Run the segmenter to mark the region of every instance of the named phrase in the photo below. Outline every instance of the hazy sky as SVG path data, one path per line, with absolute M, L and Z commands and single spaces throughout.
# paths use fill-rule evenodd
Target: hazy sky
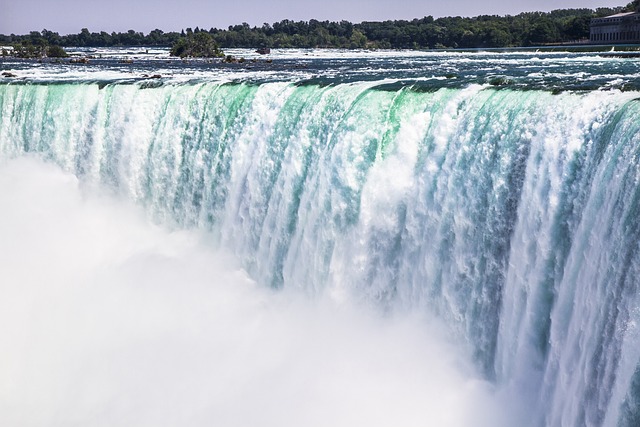
M 156 28 L 166 31 L 179 30 L 186 27 L 221 28 L 246 22 L 253 26 L 287 19 L 298 20 L 348 20 L 355 23 L 368 20 L 403 19 L 420 18 L 429 15 L 436 17 L 445 16 L 476 16 L 482 14 L 512 15 L 525 11 L 546 11 L 562 8 L 593 8 L 625 5 L 628 0 L 496 0 L 489 2 L 470 0 L 444 1 L 440 0 L 407 0 L 403 1 L 383 0 L 302 0 L 295 1 L 281 0 L 232 0 L 228 1 L 180 0 L 171 2 L 154 0 L 3 0 L 0 9 L 0 34 L 24 34 L 34 30 L 48 29 L 62 34 L 77 33 L 85 26 L 91 31 L 125 31 L 132 29 L 146 33 Z

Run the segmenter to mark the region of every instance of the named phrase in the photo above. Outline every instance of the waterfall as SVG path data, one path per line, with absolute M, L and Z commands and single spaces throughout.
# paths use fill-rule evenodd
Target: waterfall
M 640 305 L 638 287 L 640 272 L 640 111 L 635 92 L 595 91 L 584 93 L 504 90 L 475 85 L 460 89 L 417 90 L 410 87 L 386 89 L 373 82 L 326 85 L 281 83 L 245 84 L 209 82 L 165 85 L 68 83 L 0 85 L 0 158 L 7 159 L 35 152 L 89 183 L 104 185 L 145 207 L 156 219 L 183 228 L 209 231 L 213 244 L 232 250 L 255 280 L 272 288 L 297 287 L 309 294 L 360 300 L 384 310 L 428 310 L 441 317 L 456 337 L 467 343 L 486 378 L 530 400 L 533 426 L 635 426 L 640 418 Z

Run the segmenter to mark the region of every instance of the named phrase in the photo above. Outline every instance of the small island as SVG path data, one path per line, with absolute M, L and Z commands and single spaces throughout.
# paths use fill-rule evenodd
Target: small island
M 171 48 L 170 53 L 171 56 L 177 56 L 183 58 L 191 57 L 194 58 L 221 58 L 225 56 L 223 52 L 220 49 L 217 43 L 209 33 L 205 32 L 196 32 L 198 33 L 189 32 L 185 36 L 181 37 L 175 42 Z
M 28 40 L 23 43 L 17 43 L 13 45 L 8 49 L 3 47 L 0 53 L 4 57 L 11 56 L 19 58 L 31 59 L 54 58 L 65 58 L 69 57 L 68 53 L 59 45 L 50 45 L 43 39 L 35 44 Z

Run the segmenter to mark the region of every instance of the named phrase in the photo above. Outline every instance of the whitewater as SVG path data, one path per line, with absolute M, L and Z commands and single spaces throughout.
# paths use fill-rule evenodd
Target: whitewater
M 0 423 L 8 425 L 380 425 L 628 427 L 640 425 L 640 144 L 639 65 L 631 58 L 583 53 L 554 53 L 282 51 L 268 62 L 246 50 L 247 66 L 169 59 L 164 52 L 105 50 L 90 66 L 3 60 L 2 67 L 19 76 L 0 82 L 0 237 Z M 121 63 L 125 55 L 136 57 L 133 66 Z

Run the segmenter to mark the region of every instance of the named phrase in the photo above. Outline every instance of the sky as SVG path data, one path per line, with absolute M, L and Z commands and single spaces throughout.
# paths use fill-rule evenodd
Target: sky
M 545 11 L 568 8 L 591 8 L 621 6 L 627 4 L 626 0 L 496 0 L 489 2 L 470 0 L 444 1 L 440 0 L 405 0 L 401 2 L 386 0 L 271 0 L 237 0 L 229 1 L 185 0 L 166 2 L 155 0 L 3 0 L 0 16 L 0 34 L 24 34 L 45 29 L 63 34 L 79 33 L 82 28 L 88 28 L 91 32 L 108 31 L 124 32 L 131 29 L 146 33 L 157 28 L 166 32 L 198 27 L 208 29 L 212 27 L 221 28 L 246 22 L 253 26 L 276 22 L 285 19 L 306 21 L 310 19 L 338 21 L 345 20 L 354 22 L 420 18 L 430 15 L 436 17 L 448 16 L 509 15 L 532 11 Z

